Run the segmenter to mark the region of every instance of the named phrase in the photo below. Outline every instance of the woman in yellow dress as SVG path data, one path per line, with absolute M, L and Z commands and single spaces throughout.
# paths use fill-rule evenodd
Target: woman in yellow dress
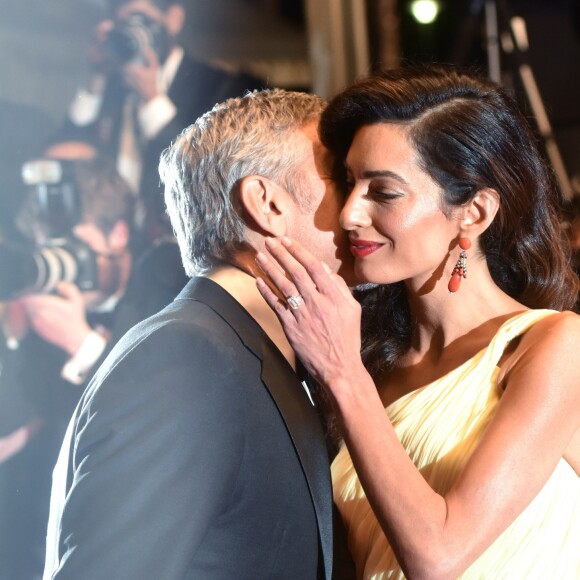
M 335 500 L 345 521 L 359 578 L 535 578 L 580 579 L 580 317 L 570 311 L 578 298 L 579 281 L 571 269 L 558 223 L 558 194 L 529 127 L 511 97 L 489 80 L 440 67 L 391 71 L 363 80 L 332 99 L 321 121 L 321 138 L 344 166 L 346 189 L 341 225 L 347 230 L 361 288 L 363 345 L 360 340 L 361 308 L 343 281 L 291 239 L 271 240 L 268 255 L 258 254 L 258 263 L 280 291 L 276 294 L 261 279 L 257 285 L 279 318 L 298 356 L 328 394 L 344 444 L 332 465 Z

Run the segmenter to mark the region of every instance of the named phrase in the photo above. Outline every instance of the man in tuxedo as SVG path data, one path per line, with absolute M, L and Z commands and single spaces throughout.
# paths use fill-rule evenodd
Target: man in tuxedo
M 241 96 L 245 91 L 264 88 L 263 80 L 248 74 L 226 70 L 191 58 L 177 42 L 186 18 L 185 0 L 108 0 L 109 14 L 96 28 L 90 55 L 92 70 L 88 86 L 78 91 L 71 104 L 68 121 L 63 129 L 62 139 L 86 141 L 98 150 L 112 156 L 116 161 L 118 170 L 141 198 L 149 236 L 155 238 L 162 233 L 163 200 L 157 170 L 160 154 L 180 130 L 191 123 L 216 103 L 231 97 Z
M 53 477 L 45 579 L 110 579 L 139 580 L 144 578 L 271 579 L 303 580 L 353 576 L 344 569 L 333 576 L 332 494 L 325 437 L 309 385 L 301 380 L 299 366 L 276 318 L 256 290 L 255 277 L 261 274 L 254 259 L 267 237 L 291 236 L 314 250 L 331 267 L 350 278 L 351 265 L 344 235 L 337 224 L 342 198 L 331 177 L 333 159 L 317 138 L 317 123 L 324 101 L 311 95 L 271 89 L 221 103 L 183 132 L 162 157 L 160 168 L 168 210 L 190 281 L 172 304 L 126 333 L 90 382 L 70 424 Z M 299 307 L 299 298 L 293 297 L 287 307 Z

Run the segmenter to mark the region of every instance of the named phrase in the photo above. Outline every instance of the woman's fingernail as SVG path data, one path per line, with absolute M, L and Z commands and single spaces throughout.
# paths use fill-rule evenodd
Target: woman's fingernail
M 264 253 L 260 252 L 259 251 L 256 255 L 256 261 L 260 263 L 261 264 L 265 264 L 268 262 L 268 258 L 267 257 Z
M 288 247 L 292 245 L 292 240 L 289 238 L 285 236 L 284 235 L 281 239 L 281 243 L 286 247 Z
M 268 237 L 265 239 L 265 243 L 266 247 L 270 248 L 274 248 L 277 246 L 277 242 L 276 239 Z
M 256 283 L 258 287 L 262 288 L 266 287 L 266 285 L 262 278 L 257 277 L 256 279 Z

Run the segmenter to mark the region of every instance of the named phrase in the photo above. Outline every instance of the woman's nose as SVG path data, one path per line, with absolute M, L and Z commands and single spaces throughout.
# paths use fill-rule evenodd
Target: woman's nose
M 368 213 L 365 201 L 362 197 L 360 188 L 358 189 L 355 187 L 348 196 L 341 212 L 339 220 L 342 228 L 346 230 L 352 230 L 370 225 L 371 221 L 370 217 Z

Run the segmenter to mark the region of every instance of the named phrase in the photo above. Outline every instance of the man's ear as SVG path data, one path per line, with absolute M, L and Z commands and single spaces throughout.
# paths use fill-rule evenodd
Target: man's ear
M 130 241 L 130 229 L 126 221 L 122 220 L 118 220 L 109 233 L 107 239 L 110 250 L 115 253 L 119 253 L 127 249 Z
M 262 234 L 277 237 L 286 234 L 286 221 L 283 209 L 284 205 L 283 198 L 285 190 L 266 177 L 253 175 L 244 177 L 239 184 L 239 198 L 245 214 L 247 227 Z
M 185 23 L 186 15 L 184 6 L 177 4 L 171 4 L 167 9 L 165 13 L 165 20 L 168 33 L 173 37 L 176 37 L 181 31 Z
M 477 192 L 475 196 L 470 203 L 461 210 L 461 219 L 460 224 L 463 235 L 473 239 L 481 235 L 492 223 L 499 209 L 500 201 L 499 195 L 496 190 L 489 188 L 485 188 Z

